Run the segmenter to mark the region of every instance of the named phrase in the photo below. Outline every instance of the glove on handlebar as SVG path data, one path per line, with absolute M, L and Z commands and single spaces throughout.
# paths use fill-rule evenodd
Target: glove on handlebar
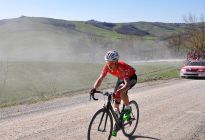
M 90 95 L 93 96 L 96 91 L 96 89 L 94 87 L 92 90 L 91 88 Z

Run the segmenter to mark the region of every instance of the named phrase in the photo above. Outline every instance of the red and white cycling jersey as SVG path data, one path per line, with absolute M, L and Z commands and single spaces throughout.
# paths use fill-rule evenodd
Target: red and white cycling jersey
M 102 71 L 102 75 L 104 76 L 108 75 L 106 74 L 109 73 L 117 77 L 122 80 L 126 79 L 124 78 L 129 78 L 135 74 L 136 70 L 132 67 L 124 62 L 120 61 L 118 62 L 118 66 L 116 70 L 110 70 L 107 65 L 104 66 Z

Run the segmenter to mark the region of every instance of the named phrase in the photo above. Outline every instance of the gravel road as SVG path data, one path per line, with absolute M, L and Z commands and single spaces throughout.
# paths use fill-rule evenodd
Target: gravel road
M 135 100 L 138 102 L 140 110 L 140 118 L 138 127 L 133 137 L 128 138 L 124 136 L 120 130 L 117 137 L 111 139 L 116 140 L 133 140 L 138 139 L 143 140 L 205 140 L 205 80 L 179 79 L 173 79 L 173 80 L 149 82 L 147 83 L 141 83 L 131 90 L 129 94 L 131 99 Z M 86 140 L 86 135 L 89 122 L 94 113 L 100 108 L 101 108 L 106 101 L 102 96 L 99 101 L 90 101 L 85 90 L 85 92 L 72 97 L 66 97 L 57 99 L 47 102 L 29 105 L 22 105 L 9 108 L 0 109 L 0 139 L 3 140 L 76 140 Z M 98 140 L 97 135 L 95 140 Z

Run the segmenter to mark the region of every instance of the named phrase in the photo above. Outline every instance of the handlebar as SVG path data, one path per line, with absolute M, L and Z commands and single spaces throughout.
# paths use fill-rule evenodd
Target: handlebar
M 109 96 L 110 94 L 109 92 L 95 91 L 93 95 L 90 95 L 90 101 L 92 99 L 96 101 L 99 99 L 94 97 L 95 93 L 99 93 L 107 96 Z M 112 93 L 111 94 L 112 94 Z

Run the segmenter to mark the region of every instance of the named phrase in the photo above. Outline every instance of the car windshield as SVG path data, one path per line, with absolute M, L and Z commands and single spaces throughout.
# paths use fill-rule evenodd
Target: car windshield
M 205 66 L 205 61 L 198 61 L 194 62 L 189 62 L 188 65 L 191 66 Z

